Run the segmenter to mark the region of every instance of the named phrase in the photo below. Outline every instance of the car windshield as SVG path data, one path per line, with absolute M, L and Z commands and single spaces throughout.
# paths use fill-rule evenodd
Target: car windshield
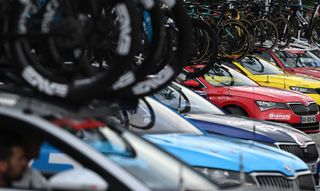
M 134 113 L 130 113 L 129 116 L 131 127 L 130 125 L 130 130 L 137 133 L 142 134 L 188 134 L 203 135 L 203 132 L 198 129 L 185 119 L 178 114 L 167 107 L 163 105 L 157 101 L 150 98 L 146 98 L 147 102 L 151 105 L 152 111 L 151 112 L 146 103 L 140 101 L 137 111 Z M 134 127 L 142 127 L 146 124 L 149 124 L 151 120 L 155 120 L 154 123 L 150 128 L 145 129 L 137 128 Z M 152 119 L 152 113 L 156 116 Z
M 153 97 L 162 103 L 167 105 L 168 106 L 181 113 L 186 114 L 224 114 L 221 110 L 199 95 L 188 89 L 182 86 L 176 84 L 172 84 L 153 95 Z
M 313 54 L 317 57 L 320 58 L 320 50 L 316 49 L 308 51 Z
M 281 51 L 277 51 L 279 52 L 274 52 L 284 65 L 285 67 L 290 68 L 295 68 L 300 67 L 298 68 L 311 67 L 320 67 L 320 63 L 319 60 L 316 59 L 310 56 L 310 55 L 303 51 L 297 52 Z
M 208 73 L 204 75 L 205 80 L 207 81 L 214 86 L 220 87 L 227 86 L 258 86 L 255 82 L 250 79 L 242 74 L 230 68 L 224 67 L 213 67 Z
M 78 137 L 79 137 L 91 146 L 115 162 L 139 180 L 144 183 L 153 190 L 174 190 L 178 191 L 182 188 L 189 190 L 215 190 L 215 188 L 200 175 L 190 169 L 180 162 L 172 158 L 149 143 L 128 132 L 117 132 L 107 127 L 101 127 L 99 128 L 82 130 L 77 133 Z
M 282 70 L 270 63 L 262 59 L 254 57 L 247 57 L 240 61 L 240 63 L 241 65 L 248 70 L 251 74 L 256 75 L 274 75 L 285 74 Z

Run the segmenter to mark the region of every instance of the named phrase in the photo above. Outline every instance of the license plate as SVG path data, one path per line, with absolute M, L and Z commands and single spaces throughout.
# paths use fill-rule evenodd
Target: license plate
M 312 174 L 316 174 L 317 172 L 317 163 L 311 163 L 307 164 L 309 169 L 312 173 Z
M 314 115 L 310 116 L 301 116 L 301 122 L 302 124 L 311 123 L 316 123 L 316 116 Z

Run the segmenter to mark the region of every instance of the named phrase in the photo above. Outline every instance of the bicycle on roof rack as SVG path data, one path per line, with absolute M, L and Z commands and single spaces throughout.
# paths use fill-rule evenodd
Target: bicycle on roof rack
M 316 0 L 314 4 L 313 9 L 307 9 L 312 12 L 311 13 L 311 17 L 309 21 L 306 20 L 303 15 L 302 10 L 300 3 L 296 4 L 287 4 L 290 8 L 288 19 L 289 20 L 292 36 L 293 37 L 300 41 L 300 37 L 304 35 L 308 42 L 313 44 L 318 45 L 320 44 L 319 38 L 320 32 L 320 20 L 318 16 L 320 12 L 319 5 L 320 1 Z M 304 9 L 307 10 L 306 6 Z
M 116 1 L 90 0 L 22 0 L 20 1 L 4 1 L 0 3 L 1 53 L 1 70 L 5 83 L 19 83 L 32 87 L 39 92 L 51 96 L 77 102 L 87 101 L 97 97 L 108 99 L 126 97 L 142 97 L 160 89 L 170 82 L 181 72 L 189 54 L 190 44 L 189 40 L 191 35 L 191 23 L 180 0 L 164 1 L 152 0 L 148 1 L 142 0 L 135 1 L 125 0 Z M 143 60 L 139 63 L 134 62 L 134 56 L 142 54 Z

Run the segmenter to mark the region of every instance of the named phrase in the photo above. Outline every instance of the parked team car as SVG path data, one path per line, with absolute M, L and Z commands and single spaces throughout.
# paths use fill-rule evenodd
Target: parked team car
M 225 66 L 216 66 L 203 76 L 195 79 L 185 81 L 184 85 L 198 91 L 203 91 L 207 96 L 208 100 L 229 113 L 239 115 L 247 116 L 255 119 L 286 123 L 305 132 L 314 133 L 319 131 L 319 124 L 320 116 L 317 104 L 308 96 L 298 92 L 290 91 L 286 91 L 274 88 L 264 87 L 260 86 L 249 78 L 240 73 L 236 70 Z
M 130 130 L 142 135 L 146 139 L 156 144 L 185 162 L 221 187 L 239 186 L 244 185 L 245 190 L 251 190 L 252 186 L 258 186 L 262 188 L 269 188 L 271 186 L 277 189 L 293 189 L 297 185 L 300 189 L 313 190 L 315 185 L 312 175 L 307 166 L 302 160 L 291 154 L 269 146 L 255 142 L 238 139 L 230 138 L 218 135 L 207 135 L 202 131 L 196 128 L 190 123 L 171 110 L 152 99 L 148 98 L 140 104 L 139 108 L 135 114 L 130 114 Z M 91 127 L 82 124 L 77 120 L 73 122 L 68 120 L 63 119 L 54 123 L 70 130 L 70 126 L 75 135 L 81 138 L 90 145 L 102 153 L 108 156 L 112 161 L 125 168 L 130 173 L 135 174 L 138 179 L 152 188 L 161 185 L 170 185 L 170 181 L 180 180 L 178 174 L 169 176 L 170 172 L 164 169 L 167 164 L 163 161 L 156 162 L 156 159 L 161 160 L 164 159 L 154 153 L 150 153 L 146 147 L 136 148 L 127 134 L 123 132 L 121 137 L 128 141 L 122 142 L 117 137 L 115 132 L 111 133 L 109 127 L 96 125 Z M 43 164 L 36 164 L 42 161 L 35 161 L 33 165 L 40 170 L 51 164 L 47 157 L 53 154 L 59 154 L 63 156 L 63 153 L 51 147 L 42 148 L 42 156 L 48 160 Z M 58 159 L 55 165 L 62 165 L 59 167 L 75 168 L 74 162 L 66 157 Z M 152 113 L 156 114 L 154 124 L 146 129 L 142 129 L 145 125 L 152 121 Z M 146 160 L 153 164 L 160 174 L 150 169 Z M 159 178 L 161 172 L 170 177 L 170 180 Z M 141 156 L 141 159 L 131 160 L 130 156 Z M 185 170 L 179 170 L 179 164 L 174 166 L 178 169 L 174 172 L 181 173 Z M 145 156 L 143 154 L 150 156 L 151 161 Z M 125 147 L 129 143 L 132 147 Z M 102 138 L 109 135 L 106 140 Z M 120 152 L 122 148 L 126 152 Z M 110 143 L 116 144 L 113 147 Z M 132 153 L 132 149 L 137 152 Z M 194 180 L 186 185 L 193 183 Z M 153 111 L 149 112 L 151 107 Z M 144 172 L 145 169 L 150 172 Z M 195 190 L 204 190 L 198 188 Z M 144 176 L 143 180 L 139 179 Z
M 319 179 L 319 174 L 317 168 L 317 164 L 319 164 L 319 155 L 314 141 L 307 135 L 302 132 L 284 124 L 265 121 L 260 121 L 241 116 L 233 116 L 227 115 L 214 105 L 197 94 L 186 88 L 176 83 L 172 83 L 171 85 L 153 95 L 155 99 L 175 110 L 188 119 L 192 121 L 193 124 L 211 134 L 216 134 L 248 140 L 253 140 L 268 145 L 274 146 L 280 149 L 291 153 L 297 156 L 308 164 L 309 168 L 312 172 L 317 183 Z
M 305 77 L 311 77 L 315 78 L 320 79 L 320 69 L 319 71 L 320 63 L 320 59 L 316 57 L 309 53 L 313 50 L 295 49 L 286 49 L 284 50 L 277 50 L 271 51 L 268 53 L 264 53 L 260 55 L 259 56 L 268 61 L 274 64 L 289 74 L 297 75 Z
M 118 191 L 133 190 L 145 191 L 156 190 L 175 190 L 179 191 L 183 189 L 213 191 L 218 189 L 201 175 L 180 161 L 148 142 L 122 128 L 108 125 L 98 121 L 87 119 L 98 113 L 87 107 L 75 108 L 66 106 L 66 108 L 27 96 L 23 96 L 15 94 L 2 93 L 0 95 L 0 117 L 1 121 L 0 132 L 13 132 L 22 136 L 35 135 L 41 136 L 46 142 L 41 149 L 40 159 L 33 161 L 33 167 L 43 171 L 50 179 L 49 184 L 51 189 L 60 190 L 97 190 L 101 191 L 110 190 Z M 100 112 L 109 111 L 109 104 L 105 110 L 105 104 L 101 108 L 97 108 Z
M 250 78 L 262 86 L 297 91 L 305 94 L 309 96 L 320 106 L 320 96 L 317 90 L 320 86 L 320 81 L 316 79 L 287 74 L 282 70 L 276 66 L 265 60 L 257 56 L 249 56 L 239 62 L 225 63 L 224 64 L 237 70 L 243 74 Z

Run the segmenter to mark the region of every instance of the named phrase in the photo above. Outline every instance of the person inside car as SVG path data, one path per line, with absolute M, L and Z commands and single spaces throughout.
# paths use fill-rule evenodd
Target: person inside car
M 49 188 L 47 180 L 40 172 L 34 169 L 29 165 L 27 164 L 25 168 L 25 170 L 21 179 L 12 183 L 13 187 L 19 188 L 40 189 L 47 189 Z M 44 141 L 43 140 L 41 136 L 35 135 L 27 135 L 28 139 L 25 140 L 25 144 L 26 158 L 29 163 L 33 160 L 39 158 L 40 148 Z
M 2 136 L 1 138 L 0 136 L 1 141 L 0 142 L 2 152 L 1 156 L 2 160 L 0 168 L 3 174 L 1 179 L 2 183 L 1 182 L 1 187 L 12 187 L 12 182 L 21 179 L 24 171 L 27 164 L 27 160 L 26 160 L 24 148 L 23 144 L 18 137 L 12 136 L 14 137 L 8 136 Z
M 10 154 L 10 150 L 6 145 L 2 143 L 2 140 L 0 143 L 0 187 L 4 187 L 8 186 L 8 183 L 5 177 L 5 173 L 7 172 L 8 166 L 8 157 Z

